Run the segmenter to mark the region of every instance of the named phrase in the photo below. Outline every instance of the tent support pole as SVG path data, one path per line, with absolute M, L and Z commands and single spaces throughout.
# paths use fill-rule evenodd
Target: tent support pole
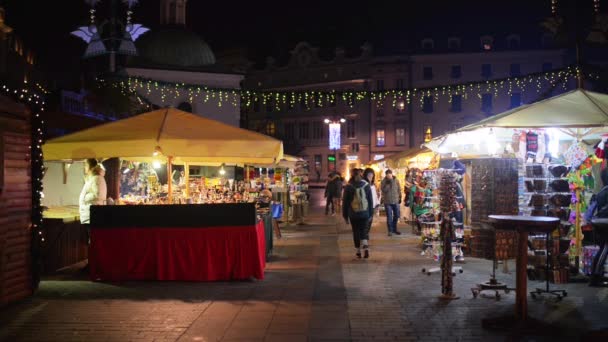
M 168 200 L 169 204 L 173 204 L 172 197 L 173 193 L 172 192 L 172 163 L 173 157 L 169 155 L 167 162 L 167 170 L 168 190 Z
M 185 162 L 184 165 L 184 169 L 185 187 L 185 197 L 188 198 L 190 197 L 189 184 L 189 163 Z

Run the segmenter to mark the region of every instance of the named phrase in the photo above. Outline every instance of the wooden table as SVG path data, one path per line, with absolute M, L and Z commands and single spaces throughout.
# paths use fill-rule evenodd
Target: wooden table
M 515 317 L 517 321 L 523 321 L 527 320 L 527 283 L 528 235 L 530 232 L 549 233 L 558 228 L 560 222 L 558 218 L 553 217 L 531 216 L 503 215 L 490 215 L 489 218 L 495 229 L 506 230 L 515 230 L 518 234 L 518 240 L 516 268 L 516 294 Z

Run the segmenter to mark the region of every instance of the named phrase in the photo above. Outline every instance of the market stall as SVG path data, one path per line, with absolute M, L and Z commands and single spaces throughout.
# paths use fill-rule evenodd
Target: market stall
M 249 164 L 275 164 L 283 158 L 282 142 L 272 138 L 174 109 L 162 109 L 96 127 L 48 141 L 43 147 L 46 160 L 71 161 L 92 158 L 102 159 L 119 157 L 124 161 L 112 171 L 116 177 L 121 194 L 114 200 L 107 199 L 111 205 L 91 208 L 91 231 L 90 262 L 93 279 L 109 280 L 146 279 L 179 280 L 223 280 L 253 277 L 262 278 L 264 273 L 259 271 L 259 257 L 264 258 L 265 250 L 264 227 L 261 219 L 269 210 L 255 210 L 259 189 L 252 188 L 243 178 L 237 176 L 237 167 Z M 123 250 L 134 260 L 141 260 L 143 253 L 161 253 L 153 247 L 163 241 L 173 241 L 164 245 L 168 249 L 159 255 L 182 255 L 181 259 L 169 259 L 169 268 L 183 266 L 180 272 L 161 272 L 161 263 L 151 264 L 145 273 L 139 272 L 137 264 L 128 264 L 123 272 L 113 273 L 117 259 L 109 255 L 114 248 L 104 248 L 112 244 L 124 246 L 125 235 L 143 237 L 129 239 L 131 248 Z M 195 255 L 191 245 L 192 241 L 200 241 L 203 234 L 206 241 L 217 240 L 215 247 L 225 249 L 221 253 L 208 244 L 201 253 L 207 253 L 205 258 Z M 226 256 L 231 253 L 240 255 L 232 266 L 240 267 L 243 273 L 226 269 Z M 247 222 L 232 222 L 246 210 Z M 119 221 L 107 222 L 108 217 L 118 217 Z M 245 268 L 247 262 L 258 266 Z M 158 217 L 160 220 L 150 220 L 146 217 Z
M 555 282 L 567 282 L 567 272 L 561 270 L 568 268 L 568 262 L 578 270 L 581 265 L 578 258 L 583 255 L 583 230 L 586 225 L 582 217 L 588 199 L 593 191 L 598 189 L 599 181 L 595 182 L 599 169 L 595 152 L 601 153 L 604 148 L 598 148 L 597 143 L 606 140 L 605 134 L 608 130 L 608 95 L 578 89 L 533 104 L 527 105 L 502 113 L 436 138 L 424 145 L 439 154 L 456 156 L 461 160 L 479 164 L 470 177 L 486 178 L 492 186 L 472 196 L 471 224 L 485 224 L 489 214 L 511 214 L 503 211 L 511 210 L 522 215 L 559 217 L 562 222 L 562 230 L 555 233 L 555 257 L 551 275 L 546 273 L 547 252 L 553 247 L 547 246 L 545 236 L 531 236 L 531 244 L 538 245 L 537 251 L 545 250 L 544 257 L 538 259 L 538 269 L 545 269 L 541 277 L 550 277 Z M 567 254 L 565 260 L 556 254 Z M 501 182 L 496 177 L 503 178 Z

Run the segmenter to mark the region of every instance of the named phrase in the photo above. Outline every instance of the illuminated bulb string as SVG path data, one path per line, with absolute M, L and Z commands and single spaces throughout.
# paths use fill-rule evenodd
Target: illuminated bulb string
M 270 91 L 247 89 L 219 88 L 208 87 L 203 85 L 168 82 L 135 77 L 130 77 L 125 80 L 110 82 L 102 79 L 98 80 L 100 84 L 108 85 L 118 88 L 125 94 L 131 94 L 141 103 L 145 103 L 150 107 L 152 103 L 141 95 L 160 97 L 163 106 L 172 104 L 179 100 L 189 99 L 193 102 L 207 103 L 213 100 L 220 108 L 226 103 L 236 107 L 240 105 L 244 109 L 252 109 L 257 102 L 263 109 L 280 111 L 293 108 L 297 102 L 307 110 L 317 107 L 335 106 L 337 99 L 341 99 L 348 106 L 352 108 L 359 102 L 369 100 L 379 108 L 383 108 L 389 99 L 394 109 L 399 109 L 416 102 L 422 109 L 426 98 L 433 103 L 437 103 L 443 98 L 450 102 L 453 95 L 461 95 L 463 99 L 480 98 L 482 94 L 487 93 L 498 96 L 500 92 L 506 92 L 509 96 L 515 91 L 522 93 L 533 91 L 540 93 L 547 85 L 556 86 L 561 82 L 563 88 L 567 89 L 568 81 L 573 80 L 580 71 L 575 67 L 568 67 L 563 69 L 537 73 L 517 77 L 429 87 L 430 88 L 394 89 L 377 91 L 325 90 L 285 91 Z
M 44 174 L 43 156 L 41 147 L 44 142 L 44 122 L 43 117 L 45 102 L 43 98 L 35 92 L 28 88 L 29 84 L 25 81 L 20 89 L 14 89 L 5 84 L 1 86 L 1 91 L 7 96 L 11 97 L 14 101 L 25 104 L 31 112 L 30 133 L 30 144 L 29 148 L 30 152 L 31 174 L 32 207 L 31 218 L 32 254 L 32 283 L 35 288 L 38 285 L 42 245 L 45 243 L 45 236 L 42 227 L 43 220 L 41 199 L 43 190 L 42 181 Z M 39 84 L 37 88 L 42 88 Z

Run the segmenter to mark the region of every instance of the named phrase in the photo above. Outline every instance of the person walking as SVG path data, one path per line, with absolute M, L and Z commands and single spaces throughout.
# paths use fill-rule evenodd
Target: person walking
M 326 186 L 325 191 L 324 197 L 326 198 L 326 202 L 325 215 L 329 215 L 330 209 L 331 206 L 331 215 L 335 215 L 336 210 L 335 199 L 340 198 L 341 190 L 337 188 L 338 184 L 336 181 L 337 175 L 334 173 L 330 173 Z M 340 192 L 337 191 L 340 190 Z
M 376 211 L 377 206 L 378 207 L 380 203 L 377 190 L 375 178 L 375 172 L 374 170 L 370 168 L 366 168 L 363 172 L 364 178 L 364 180 L 368 182 L 370 184 L 370 188 L 372 193 L 372 201 L 373 213 L 377 212 Z M 368 228 L 368 235 L 371 228 L 371 226 L 373 222 L 373 214 L 369 221 Z
M 401 187 L 399 181 L 393 175 L 392 171 L 390 169 L 385 172 L 385 177 L 381 183 L 382 199 L 383 197 L 386 212 L 387 220 L 388 236 L 392 236 L 392 234 L 401 235 L 401 233 L 397 229 L 397 225 L 400 215 L 401 191 Z
M 369 229 L 368 231 L 369 222 L 373 216 L 373 201 L 371 188 L 368 182 L 364 181 L 362 169 L 354 169 L 351 173 L 351 179 L 344 189 L 342 212 L 344 218 L 347 224 L 351 223 L 354 245 L 356 252 L 356 258 L 362 258 L 361 249 L 363 249 L 364 253 L 363 257 L 367 259 L 370 255 L 369 250 Z

